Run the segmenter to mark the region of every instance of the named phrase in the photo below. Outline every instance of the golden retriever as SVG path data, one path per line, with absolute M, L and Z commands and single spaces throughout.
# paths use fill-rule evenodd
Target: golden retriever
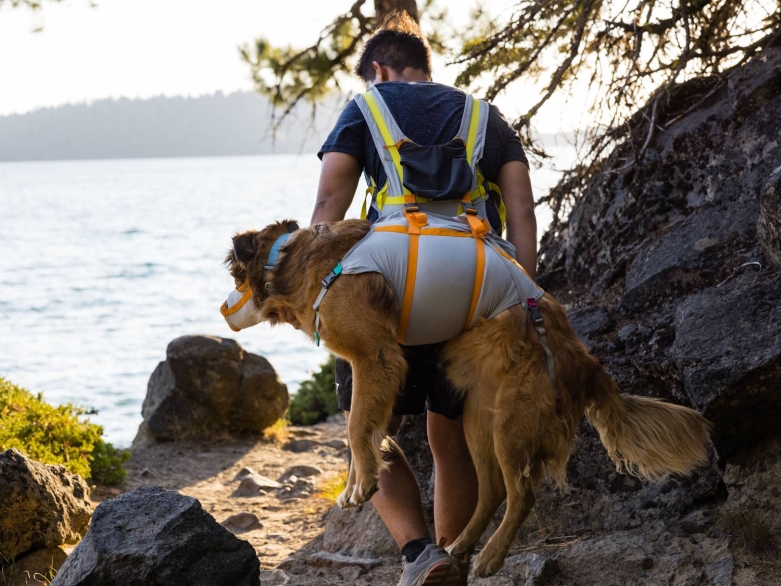
M 477 576 L 488 576 L 499 570 L 515 537 L 535 501 L 535 486 L 547 472 L 561 484 L 577 427 L 584 414 L 596 429 L 613 462 L 630 473 L 656 480 L 669 473 L 684 474 L 708 462 L 709 423 L 693 409 L 643 397 L 620 394 L 616 383 L 577 338 L 561 305 L 547 292 L 537 303 L 544 319 L 562 401 L 558 412 L 540 338 L 522 305 L 513 306 L 492 319 L 479 319 L 471 328 L 445 344 L 443 364 L 451 383 L 466 394 L 463 420 L 467 442 L 479 477 L 479 501 L 472 519 L 448 550 L 455 555 L 466 554 L 479 539 L 499 505 L 507 498 L 507 509 L 502 522 L 474 562 Z M 371 497 L 377 486 L 385 443 L 385 429 L 408 366 L 396 337 L 400 311 L 392 291 L 380 273 L 344 275 L 334 281 L 320 307 L 320 335 L 330 351 L 352 363 L 354 388 L 347 434 L 353 455 L 346 488 L 337 502 L 343 507 L 357 506 Z M 321 281 L 370 228 L 368 221 L 348 220 L 299 229 L 295 222 L 285 221 L 236 235 L 226 261 L 237 286 L 249 281 L 259 320 L 278 324 L 282 309 L 295 317 L 301 330 L 314 337 L 316 316 L 312 306 L 321 290 Z M 286 232 L 292 232 L 273 269 L 264 269 L 273 243 Z

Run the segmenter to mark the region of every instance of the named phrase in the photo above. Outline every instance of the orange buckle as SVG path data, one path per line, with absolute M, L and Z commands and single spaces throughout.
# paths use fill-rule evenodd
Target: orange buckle
M 419 211 L 419 207 L 417 205 L 413 204 L 406 204 L 404 208 L 405 212 L 417 212 Z
M 466 214 L 473 215 L 478 215 L 478 211 L 474 208 L 472 207 L 468 207 L 470 208 L 465 208 L 464 211 Z

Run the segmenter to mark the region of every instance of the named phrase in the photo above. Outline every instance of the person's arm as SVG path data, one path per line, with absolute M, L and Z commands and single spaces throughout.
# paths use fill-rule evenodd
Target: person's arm
M 528 166 L 520 161 L 515 160 L 505 163 L 500 169 L 497 180 L 506 209 L 506 228 L 507 240 L 516 247 L 518 261 L 532 278 L 536 278 L 537 248 L 537 227 L 534 206 L 534 201 Z
M 322 157 L 322 165 L 316 202 L 310 224 L 313 225 L 320 222 L 330 222 L 342 220 L 351 204 L 356 191 L 361 172 L 360 163 L 356 157 L 342 152 L 325 152 Z

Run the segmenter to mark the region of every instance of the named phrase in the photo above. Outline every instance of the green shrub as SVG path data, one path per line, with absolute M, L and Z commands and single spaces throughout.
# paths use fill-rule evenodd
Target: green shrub
M 118 450 L 102 439 L 103 428 L 92 423 L 82 416 L 94 413 L 70 404 L 55 407 L 44 402 L 41 394 L 35 395 L 0 376 L 0 450 L 15 448 L 23 452 L 32 459 L 48 464 L 60 464 L 65 466 L 68 470 L 96 483 L 105 484 L 118 484 L 126 477 L 123 464 L 129 457 L 129 453 Z
M 339 412 L 337 400 L 335 382 L 335 362 L 332 355 L 321 367 L 320 372 L 314 372 L 311 379 L 304 381 L 296 394 L 292 397 L 287 416 L 291 423 L 298 425 L 311 425 L 323 421 L 330 415 Z

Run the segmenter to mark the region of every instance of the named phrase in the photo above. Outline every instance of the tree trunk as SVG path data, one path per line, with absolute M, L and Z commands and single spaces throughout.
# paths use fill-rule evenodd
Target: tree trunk
M 389 13 L 395 10 L 405 10 L 417 23 L 419 20 L 419 14 L 416 0 L 374 0 L 375 10 L 377 22 L 381 23 L 385 16 Z

